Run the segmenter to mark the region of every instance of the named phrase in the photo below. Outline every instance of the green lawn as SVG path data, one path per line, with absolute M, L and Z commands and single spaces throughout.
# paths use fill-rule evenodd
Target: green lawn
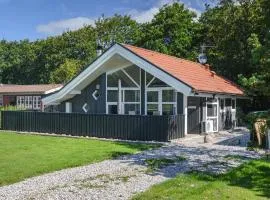
M 175 200 L 179 199 L 188 200 L 201 200 L 205 199 L 210 200 L 223 200 L 227 199 L 234 200 L 243 200 L 266 199 L 270 199 L 270 161 L 262 160 L 255 160 L 257 161 L 252 161 L 239 167 L 224 175 L 215 176 L 207 175 L 200 173 L 183 174 L 173 179 L 152 187 L 151 189 L 134 197 L 133 200 L 141 200 L 158 199 Z
M 125 154 L 130 154 L 151 148 L 156 147 L 156 145 L 152 145 L 133 143 L 125 143 L 95 140 L 91 139 L 87 139 L 56 137 L 21 134 L 6 132 L 0 132 L 0 186 L 20 181 L 26 178 L 66 168 L 83 165 L 108 159 Z

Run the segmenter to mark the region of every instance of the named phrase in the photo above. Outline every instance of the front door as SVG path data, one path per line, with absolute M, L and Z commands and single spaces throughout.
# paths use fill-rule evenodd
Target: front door
M 188 134 L 199 134 L 200 132 L 200 107 L 199 105 L 197 106 L 188 106 Z
M 208 99 L 206 105 L 206 132 L 217 132 L 218 130 L 218 103 L 217 99 Z

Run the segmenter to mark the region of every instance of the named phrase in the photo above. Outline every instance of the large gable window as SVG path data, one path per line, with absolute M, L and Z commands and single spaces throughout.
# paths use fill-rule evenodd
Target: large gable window
M 140 98 L 141 94 L 140 92 L 141 82 L 141 70 L 137 66 L 134 65 L 127 67 L 107 74 L 107 114 L 127 114 L 131 115 L 140 114 L 141 102 Z

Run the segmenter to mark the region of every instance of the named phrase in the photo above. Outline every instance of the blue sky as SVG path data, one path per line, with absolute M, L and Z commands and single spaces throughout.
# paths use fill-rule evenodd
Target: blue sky
M 0 0 L 0 39 L 15 40 L 28 39 L 33 40 L 59 34 L 66 30 L 75 30 L 86 24 L 93 24 L 95 20 L 103 14 L 106 16 L 110 16 L 115 13 L 122 14 L 128 14 L 132 16 L 132 18 L 140 22 L 150 21 L 155 13 L 156 13 L 161 6 L 167 3 L 170 3 L 174 0 Z M 189 9 L 193 10 L 199 14 L 204 10 L 204 4 L 212 0 L 181 0 Z

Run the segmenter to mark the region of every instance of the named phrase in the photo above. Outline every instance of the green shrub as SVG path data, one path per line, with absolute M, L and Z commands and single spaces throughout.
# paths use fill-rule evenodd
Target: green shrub
M 0 111 L 12 111 L 21 110 L 23 109 L 19 109 L 15 106 L 8 105 L 10 106 L 0 106 Z

